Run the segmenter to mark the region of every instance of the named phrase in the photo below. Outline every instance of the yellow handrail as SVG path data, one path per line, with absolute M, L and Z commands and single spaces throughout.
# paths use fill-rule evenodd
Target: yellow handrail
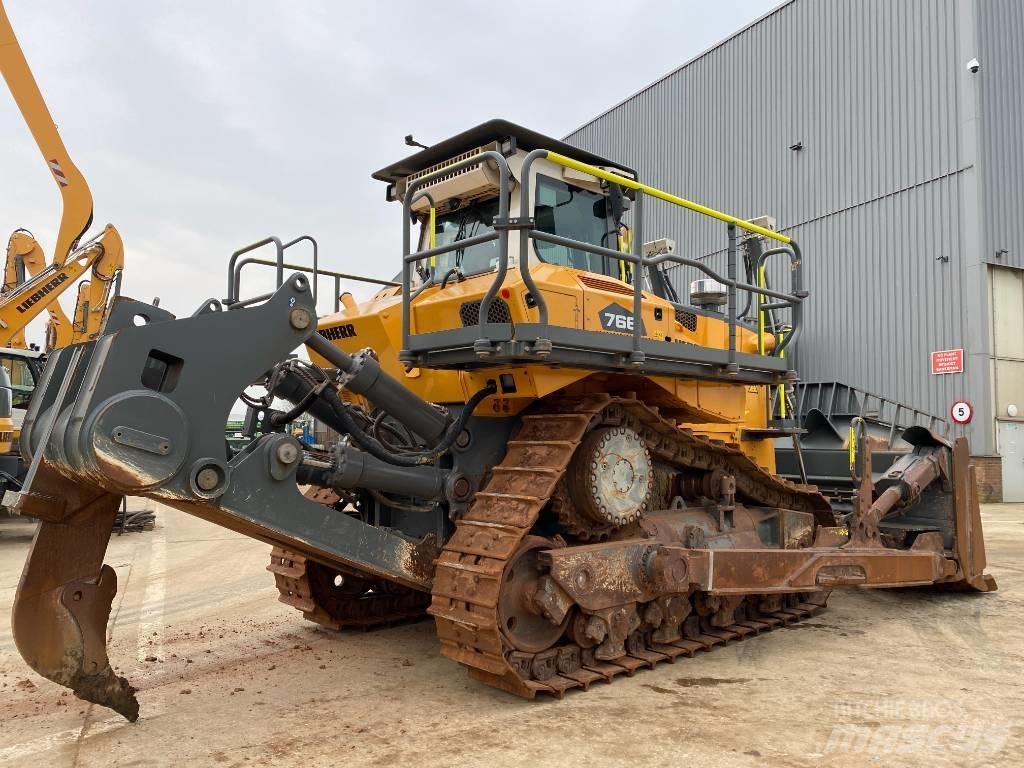
M 429 248 L 432 249 L 436 247 L 436 208 L 432 205 L 429 210 L 428 227 L 429 228 L 428 243 Z M 431 256 L 429 261 L 431 269 L 436 266 L 436 256 Z
M 779 233 L 744 220 L 671 194 L 625 177 L 579 161 L 549 150 L 546 158 L 555 163 L 631 189 L 637 190 L 656 198 L 739 227 L 743 229 L 786 244 L 791 243 L 791 238 Z

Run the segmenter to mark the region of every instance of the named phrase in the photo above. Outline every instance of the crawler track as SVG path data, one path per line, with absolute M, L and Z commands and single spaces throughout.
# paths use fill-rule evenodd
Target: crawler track
M 353 571 L 341 571 L 309 560 L 301 554 L 274 547 L 267 570 L 274 574 L 280 601 L 301 611 L 305 619 L 333 630 L 353 629 L 366 630 L 417 621 L 426 618 L 426 609 L 430 599 L 428 594 L 403 587 L 385 580 L 368 578 Z
M 552 497 L 584 435 L 595 426 L 626 424 L 642 434 L 653 456 L 680 469 L 725 470 L 736 478 L 737 495 L 757 504 L 813 512 L 821 522 L 829 522 L 829 503 L 814 488 L 790 483 L 763 470 L 738 450 L 680 429 L 634 398 L 599 395 L 573 400 L 547 402 L 522 419 L 522 426 L 485 489 L 479 493 L 438 557 L 429 612 L 435 617 L 443 654 L 465 665 L 475 679 L 531 699 L 539 692 L 561 695 L 564 691 L 635 671 L 804 618 L 824 605 L 824 596 L 790 598 L 782 603 L 752 595 L 746 597 L 732 615 L 733 620 L 710 626 L 711 617 L 700 615 L 696 605 L 701 595 L 691 595 L 694 613 L 685 623 L 685 637 L 666 645 L 653 642 L 649 633 L 634 631 L 626 641 L 626 655 L 610 661 L 597 661 L 592 650 L 565 642 L 536 654 L 513 650 L 499 622 L 499 598 L 504 571 Z
M 349 569 L 332 568 L 308 559 L 302 554 L 274 546 L 267 570 L 274 574 L 280 601 L 301 611 L 305 619 L 336 631 L 347 629 L 367 630 L 424 620 L 430 595 Z M 340 499 L 331 489 L 310 487 L 305 495 L 309 498 L 332 508 Z

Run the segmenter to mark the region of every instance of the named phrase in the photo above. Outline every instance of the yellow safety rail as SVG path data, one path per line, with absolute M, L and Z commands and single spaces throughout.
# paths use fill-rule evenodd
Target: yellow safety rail
M 650 196 L 727 223 L 748 231 L 785 244 L 791 243 L 791 238 L 780 233 L 663 191 L 612 172 L 573 159 L 555 152 L 549 151 L 546 158 L 554 163 L 630 189 L 640 191 Z M 761 355 L 765 355 L 765 313 L 759 309 L 758 316 L 758 350 Z M 782 419 L 786 417 L 785 385 L 779 385 L 779 394 L 780 412 Z M 766 288 L 765 267 L 759 268 L 758 287 Z M 761 296 L 758 295 L 758 307 L 762 302 Z
M 622 224 L 619 234 L 619 252 L 631 253 L 632 248 L 632 232 L 627 226 Z M 619 260 L 619 279 L 625 282 L 629 282 L 630 276 L 629 264 L 623 260 Z
M 549 150 L 547 159 L 559 165 L 579 171 L 627 188 L 632 189 L 703 215 L 734 225 L 743 229 L 786 244 L 791 243 L 791 238 L 777 232 L 716 210 L 671 194 L 625 177 L 573 159 Z
M 434 249 L 436 246 L 436 210 L 434 206 L 429 207 L 429 218 L 428 223 L 429 231 L 428 240 L 429 248 Z M 436 267 L 436 256 L 432 256 L 429 261 L 431 269 L 432 268 Z

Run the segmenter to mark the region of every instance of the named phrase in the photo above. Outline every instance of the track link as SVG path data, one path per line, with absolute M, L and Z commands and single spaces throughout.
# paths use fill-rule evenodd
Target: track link
M 585 433 L 598 424 L 627 424 L 642 433 L 652 454 L 679 468 L 724 469 L 736 477 L 738 495 L 760 504 L 812 512 L 825 523 L 829 518 L 829 502 L 812 487 L 800 486 L 770 474 L 737 449 L 679 428 L 634 398 L 601 394 L 566 401 L 552 400 L 522 418 L 521 427 L 484 490 L 478 493 L 438 558 L 429 613 L 435 617 L 442 653 L 466 666 L 473 678 L 530 699 L 539 692 L 559 695 L 568 690 L 670 660 L 801 619 L 821 607 L 805 602 L 719 628 L 690 622 L 687 637 L 672 644 L 654 644 L 646 634 L 636 631 L 628 638 L 626 655 L 612 661 L 596 661 L 591 650 L 569 643 L 532 655 L 512 650 L 499 624 L 498 603 L 504 570 L 553 495 Z
M 310 560 L 301 554 L 275 546 L 267 570 L 274 574 L 280 601 L 301 611 L 305 619 L 336 631 L 351 629 L 367 630 L 424 620 L 430 596 L 426 593 L 406 588 L 384 580 L 369 578 L 354 571 L 341 571 Z
M 266 569 L 274 575 L 280 601 L 301 611 L 305 619 L 336 631 L 351 629 L 368 630 L 424 620 L 431 595 L 350 569 L 326 566 L 299 553 L 279 547 L 273 547 L 271 561 Z M 334 507 L 341 499 L 333 489 L 309 486 L 304 496 L 327 506 Z

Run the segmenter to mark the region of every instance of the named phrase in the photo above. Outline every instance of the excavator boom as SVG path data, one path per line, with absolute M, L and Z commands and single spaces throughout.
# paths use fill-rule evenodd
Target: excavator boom
M 108 305 L 116 278 L 123 266 L 123 246 L 116 230 L 109 224 L 100 236 L 83 248 L 78 248 L 79 241 L 92 222 L 93 200 L 88 184 L 68 153 L 15 35 L 6 11 L 0 1 L 0 69 L 61 195 L 63 207 L 54 253 L 48 266 L 40 245 L 27 230 L 18 229 L 9 240 L 0 309 L 0 346 L 25 348 L 25 326 L 45 308 L 51 318 L 47 330 L 47 349 L 59 348 L 77 342 L 96 338 L 109 310 Z M 79 286 L 73 321 L 69 320 L 57 298 L 90 268 L 92 278 Z
M 68 153 L 13 30 L 4 6 L 0 2 L 0 69 L 34 139 L 60 192 L 63 204 L 62 215 L 53 257 L 54 263 L 62 263 L 70 257 L 80 239 L 92 222 L 93 200 L 88 184 Z

